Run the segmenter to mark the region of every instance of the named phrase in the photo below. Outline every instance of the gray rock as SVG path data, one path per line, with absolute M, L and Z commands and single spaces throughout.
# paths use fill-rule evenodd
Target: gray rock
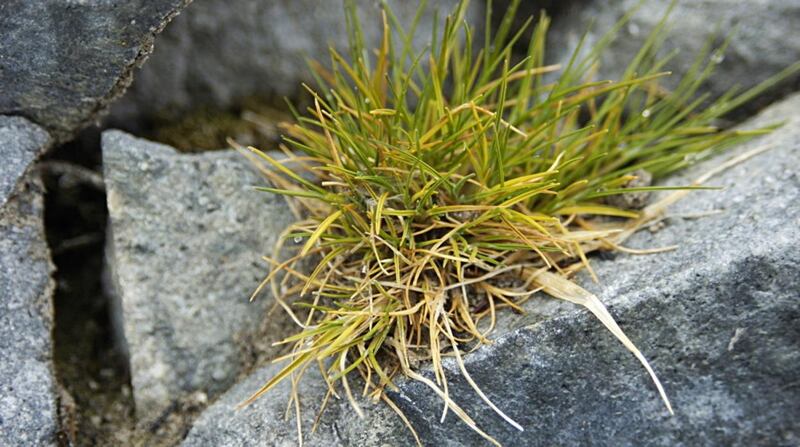
M 718 44 L 731 32 L 734 38 L 726 52 L 715 57 L 718 64 L 714 74 L 702 88 L 702 92 L 708 92 L 715 98 L 735 86 L 745 88 L 753 86 L 800 60 L 800 40 L 791 38 L 800 22 L 800 0 L 761 0 L 745 2 L 734 0 L 680 0 L 670 16 L 670 30 L 664 46 L 664 55 L 673 50 L 680 50 L 665 68 L 675 74 L 664 79 L 664 85 L 674 87 L 694 61 L 701 48 L 710 37 L 718 35 Z M 560 6 L 549 35 L 551 55 L 555 61 L 566 61 L 581 37 L 593 21 L 592 31 L 587 36 L 587 49 L 607 31 L 626 13 L 638 4 L 639 0 L 614 1 L 610 0 L 576 0 Z M 638 51 L 651 30 L 663 16 L 670 2 L 653 0 L 646 0 L 602 58 L 598 79 L 618 79 L 627 65 Z M 800 83 L 800 75 L 784 83 L 785 87 L 744 107 L 749 110 L 768 104 L 771 99 L 787 92 L 796 90 Z
M 259 369 L 233 388 L 203 412 L 182 444 L 185 447 L 198 447 L 210 445 L 221 447 L 244 446 L 277 446 L 286 447 L 298 445 L 298 439 L 293 406 L 289 418 L 285 418 L 291 390 L 291 386 L 279 386 L 262 398 L 239 410 L 239 405 L 249 397 L 280 370 L 281 364 L 274 364 Z M 402 422 L 389 408 L 381 403 L 361 402 L 361 406 L 368 416 L 367 420 L 359 420 L 346 400 L 330 399 L 326 410 L 322 416 L 316 433 L 309 435 L 308 431 L 313 426 L 320 404 L 327 390 L 325 383 L 316 368 L 311 368 L 299 383 L 302 425 L 304 430 L 304 444 L 315 446 L 350 446 L 413 445 L 413 438 L 409 438 Z
M 236 106 L 253 97 L 265 99 L 295 96 L 302 91 L 301 81 L 312 82 L 307 62 L 308 57 L 326 63 L 330 61 L 328 50 L 331 45 L 346 53 L 347 45 L 343 1 L 293 0 L 205 0 L 196 2 L 170 24 L 159 38 L 152 56 L 137 74 L 129 93 L 112 108 L 112 122 L 115 127 L 135 128 L 135 123 L 143 118 L 176 117 L 187 110 L 203 106 L 222 108 Z M 382 29 L 379 0 L 357 0 L 366 42 L 379 42 Z M 416 35 L 417 44 L 420 48 L 428 43 L 432 30 L 433 10 L 438 10 L 441 17 L 450 12 L 458 0 L 432 0 L 420 21 Z M 390 6 L 403 23 L 411 23 L 419 3 L 389 0 Z M 473 2 L 471 13 L 474 22 L 481 23 L 481 2 Z
M 795 95 L 745 124 L 749 127 L 787 120 L 785 127 L 733 150 L 736 154 L 767 144 L 773 149 L 721 174 L 709 183 L 725 190 L 695 192 L 673 208 L 666 227 L 657 232 L 641 231 L 626 244 L 639 249 L 681 244 L 679 250 L 646 256 L 618 254 L 614 260 L 596 256 L 593 262 L 602 284 L 582 280 L 608 307 L 626 333 L 648 357 L 672 401 L 676 416 L 670 417 L 643 368 L 592 315 L 572 305 L 539 295 L 526 303 L 527 315 L 502 312 L 493 343 L 465 357 L 467 370 L 491 400 L 526 429 L 520 433 L 493 414 L 461 379 L 454 362 L 446 362 L 451 396 L 488 432 L 506 446 L 568 445 L 796 445 L 800 440 L 800 391 L 796 373 L 800 365 L 800 332 L 796 323 L 800 315 L 800 179 L 796 170 L 800 163 L 800 95 Z M 252 406 L 238 412 L 233 409 L 277 370 L 271 365 L 234 387 L 200 417 L 184 442 L 185 446 L 289 445 L 294 433 L 294 421 L 283 420 L 288 383 Z M 366 407 L 366 420 L 359 420 L 343 401 L 330 407 L 317 434 L 306 436 L 306 445 L 413 445 L 413 439 L 388 409 L 380 406 Z M 483 440 L 451 414 L 443 425 L 438 423 L 442 402 L 421 383 L 399 380 L 400 392 L 391 395 L 416 428 L 425 445 L 485 445 Z M 324 395 L 324 388 L 311 377 L 302 387 L 306 431 Z M 668 181 L 683 185 L 720 163 L 716 158 Z M 722 212 L 699 219 L 680 218 L 677 213 L 712 211 Z
M 260 257 L 271 253 L 275 240 L 292 217 L 283 200 L 251 189 L 252 185 L 265 183 L 240 154 L 228 151 L 182 156 L 169 147 L 139 139 L 118 131 L 105 131 L 102 138 L 111 238 L 108 257 L 119 302 L 115 321 L 121 321 L 129 353 L 133 391 L 137 417 L 144 426 L 156 425 L 183 401 L 201 402 L 227 389 L 254 361 L 252 344 L 268 338 L 271 331 L 265 313 L 272 304 L 268 292 L 252 303 L 247 300 L 268 270 Z
M 18 180 L 27 172 L 31 164 L 49 147 L 50 139 L 47 133 L 42 129 L 21 117 L 14 117 L 0 116 L 0 160 L 4 161 L 0 169 L 0 208 L 4 206 L 16 188 Z
M 55 137 L 62 140 L 97 118 L 98 113 L 123 92 L 130 82 L 132 69 L 143 62 L 151 50 L 154 37 L 163 27 L 189 0 L 91 0 L 71 1 L 49 0 L 44 1 L 4 0 L 0 5 L 0 84 L 0 114 L 22 115 L 51 131 Z
M 0 117 L 0 160 L 0 192 L 2 199 L 0 203 L 0 445 L 56 445 L 58 428 L 57 387 L 53 370 L 52 337 L 53 319 L 52 296 L 54 284 L 50 276 L 53 269 L 43 230 L 43 186 L 34 172 L 24 173 L 32 159 L 47 145 L 48 139 L 44 131 L 22 119 Z

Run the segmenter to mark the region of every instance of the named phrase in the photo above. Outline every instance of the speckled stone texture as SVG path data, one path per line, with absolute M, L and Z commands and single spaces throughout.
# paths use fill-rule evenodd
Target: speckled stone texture
M 151 50 L 154 37 L 172 17 L 191 0 L 38 0 L 2 0 L 0 7 L 0 114 L 21 115 L 44 127 L 60 140 L 66 140 L 80 128 L 97 119 L 98 113 L 123 92 L 130 82 L 132 69 L 143 62 Z
M 29 445 L 56 445 L 58 432 L 57 387 L 53 372 L 53 361 L 51 332 L 53 325 L 52 295 L 54 286 L 50 276 L 52 267 L 43 229 L 43 188 L 36 172 L 31 170 L 30 165 L 37 155 L 46 149 L 50 139 L 42 129 L 20 118 L 0 117 L 0 216 L 0 445 L 8 446 Z
M 251 186 L 265 183 L 243 156 L 231 150 L 192 155 L 179 154 L 169 147 L 139 139 L 118 131 L 105 131 L 102 140 L 111 236 L 108 256 L 118 300 L 114 320 L 121 323 L 130 357 L 131 376 L 137 417 L 143 425 L 156 424 L 180 403 L 189 399 L 203 402 L 226 390 L 254 360 L 253 345 L 265 341 L 272 331 L 265 314 L 273 303 L 267 292 L 251 304 L 248 299 L 268 270 L 260 256 L 271 253 L 276 238 L 292 217 L 283 199 L 253 190 Z
M 506 446 L 595 445 L 636 446 L 797 445 L 800 441 L 800 387 L 796 376 L 800 366 L 800 234 L 800 181 L 797 170 L 800 160 L 800 95 L 795 95 L 747 122 L 745 128 L 786 120 L 784 127 L 669 180 L 673 184 L 685 184 L 732 156 L 766 144 L 773 149 L 721 174 L 709 182 L 725 190 L 695 192 L 671 209 L 665 227 L 654 233 L 644 230 L 628 241 L 628 247 L 647 248 L 680 244 L 676 251 L 644 256 L 624 255 L 594 257 L 593 264 L 602 282 L 594 285 L 585 277 L 580 281 L 599 296 L 622 327 L 650 361 L 662 381 L 675 409 L 675 416 L 670 417 L 645 371 L 602 325 L 583 309 L 542 296 L 526 302 L 527 315 L 502 312 L 493 345 L 485 346 L 466 357 L 466 368 L 488 396 L 526 429 L 520 433 L 494 415 L 461 379 L 453 362 L 446 362 L 451 395 L 488 432 Z M 291 445 L 296 442 L 294 420 L 284 420 L 287 383 L 244 411 L 233 409 L 277 371 L 274 365 L 262 369 L 224 395 L 198 419 L 183 446 L 228 446 Z M 306 434 L 306 445 L 413 445 L 413 438 L 386 407 L 365 404 L 366 420 L 359 420 L 344 400 L 331 405 L 316 435 Z M 400 392 L 391 395 L 416 428 L 425 445 L 482 445 L 487 444 L 452 414 L 440 425 L 441 401 L 421 383 L 399 380 Z M 307 431 L 324 395 L 325 387 L 311 376 L 301 387 L 305 426 Z M 714 210 L 720 212 L 700 219 L 679 216 Z
M 4 206 L 15 190 L 19 180 L 29 169 L 31 165 L 45 150 L 49 146 L 50 138 L 44 130 L 21 117 L 0 116 L 0 159 L 3 163 L 0 167 L 0 207 Z

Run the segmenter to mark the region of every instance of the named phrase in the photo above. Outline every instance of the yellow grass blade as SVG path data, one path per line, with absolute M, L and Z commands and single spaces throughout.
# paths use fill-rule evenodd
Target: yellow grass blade
M 553 214 L 563 215 L 580 214 L 599 215 L 632 218 L 636 218 L 640 215 L 636 212 L 623 210 L 614 207 L 594 204 L 584 204 L 580 205 L 577 205 L 562 207 Z
M 313 246 L 316 242 L 329 227 L 343 214 L 342 210 L 337 210 L 320 223 L 319 227 L 313 232 L 306 243 L 301 251 L 300 255 L 305 256 Z

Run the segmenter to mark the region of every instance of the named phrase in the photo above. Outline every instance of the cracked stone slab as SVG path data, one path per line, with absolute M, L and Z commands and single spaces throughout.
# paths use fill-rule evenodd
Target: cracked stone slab
M 676 416 L 670 417 L 643 368 L 602 325 L 583 309 L 539 295 L 526 303 L 527 315 L 501 312 L 493 343 L 465 356 L 466 369 L 491 400 L 526 429 L 520 433 L 495 415 L 461 378 L 454 362 L 445 361 L 451 395 L 480 426 L 506 446 L 589 445 L 651 446 L 686 445 L 796 445 L 800 440 L 800 388 L 796 379 L 800 364 L 800 241 L 800 115 L 800 94 L 769 108 L 743 126 L 751 127 L 785 121 L 784 127 L 700 165 L 667 182 L 684 185 L 729 157 L 768 144 L 772 149 L 726 171 L 708 183 L 725 188 L 718 191 L 696 191 L 672 208 L 665 227 L 656 232 L 642 231 L 628 241 L 628 247 L 649 248 L 680 244 L 676 251 L 643 256 L 621 254 L 594 258 L 593 265 L 602 282 L 594 285 L 584 276 L 581 282 L 600 297 L 626 333 L 649 359 L 672 401 Z M 269 365 L 239 383 L 200 416 L 182 444 L 186 447 L 209 445 L 226 446 L 291 445 L 296 442 L 295 422 L 284 418 L 290 383 L 286 382 L 249 407 L 236 412 L 236 407 L 278 370 L 276 365 Z M 306 445 L 413 445 L 413 437 L 386 406 L 364 403 L 365 420 L 357 418 L 345 399 L 331 403 L 316 434 L 307 434 L 326 389 L 319 378 L 309 377 L 300 387 Z M 450 413 L 444 425 L 438 422 L 443 403 L 419 382 L 397 380 L 401 391 L 390 395 L 417 429 L 424 445 L 485 445 L 485 441 Z M 701 219 L 683 218 L 681 214 L 719 211 Z
M 90 0 L 74 1 L 52 0 L 33 1 L 25 0 L 5 0 L 0 3 L 0 70 L 0 113 L 25 116 L 50 131 L 57 139 L 64 141 L 82 127 L 92 122 L 130 83 L 133 69 L 144 61 L 152 49 L 154 37 L 190 0 Z
M 55 287 L 50 275 L 53 269 L 44 233 L 43 216 L 43 187 L 36 172 L 32 171 L 29 165 L 49 144 L 49 138 L 42 129 L 20 118 L 0 117 L 0 230 L 0 445 L 57 445 L 58 427 L 58 387 L 54 376 L 52 336 L 53 318 L 52 295 Z
M 111 234 L 107 257 L 117 298 L 113 320 L 117 321 L 129 353 L 132 384 L 137 418 L 144 427 L 156 427 L 184 401 L 204 402 L 224 391 L 257 360 L 252 348 L 275 332 L 265 315 L 273 303 L 265 292 L 252 304 L 247 300 L 268 271 L 260 256 L 271 254 L 276 238 L 292 218 L 284 200 L 253 190 L 251 186 L 265 183 L 245 158 L 232 150 L 189 155 L 178 153 L 170 147 L 139 139 L 119 131 L 105 131 L 102 136 L 104 167 Z

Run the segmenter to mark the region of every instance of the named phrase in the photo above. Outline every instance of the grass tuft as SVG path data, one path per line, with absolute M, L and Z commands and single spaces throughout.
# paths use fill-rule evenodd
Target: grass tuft
M 299 330 L 279 343 L 291 346 L 284 368 L 248 400 L 253 401 L 284 380 L 292 380 L 297 412 L 297 381 L 310 368 L 319 367 L 328 385 L 327 399 L 344 394 L 358 415 L 362 415 L 352 380 L 354 373 L 362 379 L 360 394 L 386 402 L 411 426 L 387 394 L 398 374 L 422 382 L 443 400 L 442 420 L 450 411 L 492 443 L 496 443 L 450 396 L 442 358 L 453 357 L 461 373 L 485 404 L 518 430 L 524 429 L 484 395 L 463 364 L 464 351 L 488 342 L 500 308 L 522 312 L 522 304 L 537 291 L 587 307 L 638 359 L 652 378 L 669 412 L 673 409 L 652 368 L 597 298 L 569 279 L 580 269 L 592 270 L 586 255 L 600 249 L 638 253 L 621 245 L 627 236 L 656 219 L 668 201 L 628 207 L 612 197 L 676 188 L 634 185 L 642 172 L 656 180 L 770 129 L 747 131 L 718 129 L 717 119 L 788 75 L 787 71 L 744 93 L 730 92 L 714 102 L 698 90 L 714 69 L 718 49 L 709 41 L 672 92 L 658 84 L 668 73 L 669 56 L 659 57 L 667 17 L 656 26 L 619 80 L 593 80 L 604 51 L 630 13 L 589 51 L 578 49 L 567 65 L 544 65 L 545 38 L 550 19 L 542 15 L 527 38 L 524 29 L 511 29 L 519 1 L 512 2 L 498 28 L 480 36 L 465 22 L 466 0 L 441 22 L 427 50 L 416 53 L 412 41 L 424 4 L 409 29 L 402 28 L 389 8 L 383 8 L 383 36 L 376 49 L 367 48 L 353 4 L 347 5 L 350 52 L 345 56 L 332 49 L 329 69 L 315 63 L 318 88 L 307 87 L 314 104 L 284 127 L 286 158 L 278 160 L 257 149 L 236 146 L 260 167 L 272 185 L 261 190 L 288 196 L 299 220 L 285 231 L 270 263 L 273 268 L 258 290 L 268 287 Z M 433 380 L 415 371 L 419 360 L 431 363 Z M 511 50 L 527 39 L 527 56 L 518 61 Z M 679 195 L 704 186 L 702 181 L 681 187 Z M 289 250 L 289 258 L 280 261 L 278 254 Z

